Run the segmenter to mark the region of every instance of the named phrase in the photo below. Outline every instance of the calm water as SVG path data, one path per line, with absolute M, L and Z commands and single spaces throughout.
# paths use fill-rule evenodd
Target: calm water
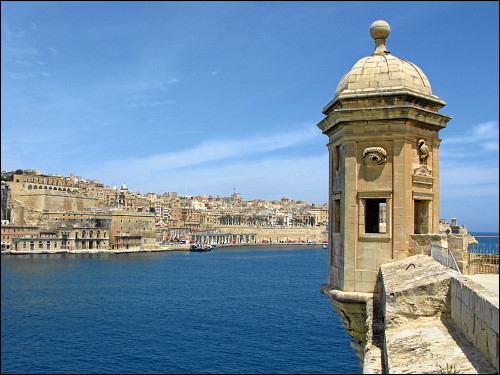
M 32 255 L 20 256 L 2 255 L 1 334 L 1 373 L 315 373 L 362 373 L 355 352 L 349 347 L 350 339 L 326 296 L 319 292 L 319 286 L 327 281 L 327 250 L 315 248 L 241 248 L 219 249 L 206 253 L 175 252 L 90 255 Z
M 499 239 L 498 237 L 499 233 L 497 232 L 472 232 L 470 233 L 474 236 L 498 236 L 494 238 L 483 238 L 479 237 L 475 239 L 478 241 L 478 245 L 474 245 L 473 248 L 479 250 L 479 251 L 484 250 L 487 252 L 494 252 L 498 253 L 499 249 Z

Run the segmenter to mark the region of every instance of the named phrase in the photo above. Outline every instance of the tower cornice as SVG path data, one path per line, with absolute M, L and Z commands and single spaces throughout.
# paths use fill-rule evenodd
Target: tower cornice
M 363 122 L 365 125 L 367 122 L 384 121 L 388 122 L 396 120 L 413 120 L 414 125 L 424 128 L 438 131 L 446 127 L 446 124 L 452 117 L 440 113 L 428 110 L 412 105 L 392 107 L 394 106 L 378 107 L 354 108 L 341 108 L 333 110 L 328 117 L 319 123 L 318 126 L 324 134 L 330 133 L 332 129 L 340 124 L 345 124 L 349 123 L 355 125 L 356 122 Z

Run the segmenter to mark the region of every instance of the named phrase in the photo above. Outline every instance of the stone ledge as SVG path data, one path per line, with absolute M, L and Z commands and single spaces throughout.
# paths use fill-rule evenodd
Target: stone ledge
M 344 303 L 366 303 L 370 299 L 374 297 L 374 293 L 352 292 L 347 292 L 336 289 L 334 289 L 331 285 L 327 284 L 323 284 L 320 288 L 320 292 L 335 300 L 336 301 Z

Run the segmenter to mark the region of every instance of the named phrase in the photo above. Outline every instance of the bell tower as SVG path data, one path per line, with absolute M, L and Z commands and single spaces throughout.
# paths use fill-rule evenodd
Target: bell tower
M 375 21 L 370 28 L 370 33 L 375 42 L 375 48 L 372 54 L 359 60 L 341 80 L 337 88 L 333 100 L 322 110 L 326 117 L 317 125 L 328 138 L 329 160 L 329 287 L 341 292 L 373 293 L 380 265 L 411 256 L 410 238 L 416 234 L 439 234 L 439 132 L 451 118 L 438 112 L 446 103 L 432 93 L 430 83 L 422 70 L 412 63 L 394 56 L 386 49 L 386 40 L 390 33 L 390 25 L 384 21 Z

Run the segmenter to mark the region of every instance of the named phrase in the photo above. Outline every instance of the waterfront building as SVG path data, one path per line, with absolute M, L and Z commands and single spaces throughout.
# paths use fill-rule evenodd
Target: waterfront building
M 1 229 L 1 248 L 7 250 L 14 248 L 13 244 L 15 238 L 32 238 L 40 236 L 40 228 L 37 226 L 32 226 L 28 225 L 24 226 L 20 225 L 2 224 Z
M 106 246 L 115 248 L 119 243 L 130 246 L 138 243 L 138 239 L 131 234 L 132 238 L 125 241 L 125 232 L 118 230 L 119 237 L 108 231 L 108 238 L 93 239 L 87 238 L 87 243 L 81 236 L 83 229 L 88 234 L 92 226 L 86 228 L 84 223 L 78 224 L 79 232 L 69 231 L 64 226 L 64 222 L 70 218 L 77 219 L 99 211 L 110 211 L 149 214 L 153 215 L 156 223 L 164 223 L 165 227 L 153 229 L 158 243 L 168 238 L 180 238 L 175 235 L 169 236 L 169 228 L 186 228 L 190 231 L 203 230 L 219 230 L 237 235 L 242 232 L 236 227 L 240 226 L 257 233 L 259 241 L 272 238 L 276 241 L 299 241 L 303 238 L 310 238 L 316 241 L 324 241 L 321 228 L 308 234 L 302 231 L 286 232 L 288 228 L 303 227 L 309 228 L 326 226 L 328 211 L 328 205 L 321 206 L 301 201 L 295 201 L 283 196 L 282 200 L 271 202 L 260 199 L 245 202 L 241 193 L 234 192 L 230 197 L 211 196 L 180 196 L 175 192 L 158 195 L 151 192 L 143 195 L 139 192 L 131 192 L 124 183 L 119 188 L 107 186 L 95 179 L 87 179 L 71 174 L 68 178 L 61 175 L 48 175 L 30 170 L 11 172 L 2 172 L 2 224 L 33 225 L 56 231 L 59 241 L 57 248 L 74 249 L 94 249 Z M 258 231 L 253 231 L 250 227 L 259 227 Z M 63 239 L 63 229 L 67 238 Z M 281 228 L 281 232 L 273 229 Z M 59 215 L 56 221 L 52 220 Z
M 239 244 L 239 245 L 254 244 L 256 243 L 256 233 L 221 233 L 217 231 L 195 231 L 190 234 L 193 242 L 198 244 L 205 245 L 205 244 L 212 245 L 216 244 L 216 245 Z
M 156 234 L 153 214 L 112 209 L 96 209 L 83 211 L 46 210 L 43 214 L 42 219 L 43 227 L 38 234 L 27 236 L 23 234 L 12 236 L 13 249 L 19 251 L 42 250 L 94 250 L 117 249 L 138 249 L 150 247 L 156 245 Z M 2 226 L 2 236 L 5 230 Z

